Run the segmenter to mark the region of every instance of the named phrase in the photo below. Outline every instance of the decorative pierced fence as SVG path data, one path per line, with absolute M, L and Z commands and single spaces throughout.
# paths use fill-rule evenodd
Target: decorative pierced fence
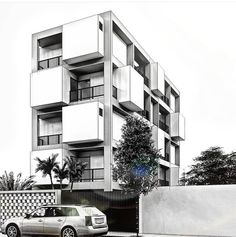
M 43 205 L 48 204 L 57 204 L 61 202 L 61 194 L 60 190 L 32 190 L 28 191 L 4 191 L 0 192 L 0 226 L 7 219 L 13 217 L 17 217 L 24 216 L 25 213 L 28 213 L 32 211 L 36 208 Z

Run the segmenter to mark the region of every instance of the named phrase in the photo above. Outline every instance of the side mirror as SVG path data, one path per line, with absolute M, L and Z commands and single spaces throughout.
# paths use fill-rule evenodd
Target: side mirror
M 26 219 L 29 219 L 30 218 L 30 214 L 28 213 L 26 213 L 25 216 Z

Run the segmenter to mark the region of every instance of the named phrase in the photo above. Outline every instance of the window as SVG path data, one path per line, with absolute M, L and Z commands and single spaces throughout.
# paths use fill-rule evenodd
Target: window
M 125 42 L 115 33 L 113 31 L 113 54 L 119 61 L 125 65 L 127 65 L 127 46 Z
M 79 216 L 79 214 L 76 208 L 66 207 L 62 207 L 61 209 L 62 213 L 66 216 Z
M 103 109 L 101 108 L 99 108 L 99 116 L 103 117 Z
M 103 25 L 100 21 L 99 23 L 99 28 L 102 32 L 103 30 Z
M 37 209 L 31 213 L 31 217 L 35 218 L 40 217 L 44 217 L 45 215 L 46 209 L 44 208 L 41 208 Z
M 103 215 L 103 213 L 101 211 L 94 207 L 84 207 L 83 209 L 89 216 L 98 215 Z

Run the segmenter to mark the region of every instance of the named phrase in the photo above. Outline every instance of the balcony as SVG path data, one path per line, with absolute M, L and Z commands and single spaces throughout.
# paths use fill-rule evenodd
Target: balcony
M 95 169 L 85 169 L 84 174 L 83 172 L 82 177 L 80 181 L 82 182 L 86 182 L 103 181 L 104 179 L 104 168 L 97 168 Z
M 159 120 L 159 128 L 166 132 L 167 133 L 169 133 L 169 126 L 164 123 L 163 121 Z
M 171 113 L 170 116 L 171 129 L 170 134 L 172 138 L 178 141 L 182 141 L 185 140 L 185 118 L 179 113 Z
M 56 67 L 62 65 L 62 56 L 57 56 L 59 57 L 55 57 L 39 61 L 38 64 L 38 70 L 40 70 Z
M 103 18 L 98 15 L 94 15 L 96 16 L 89 17 L 76 21 L 63 25 L 62 46 L 63 44 L 63 60 L 69 64 L 73 64 L 85 61 L 94 59 L 98 59 L 104 56 L 104 23 Z
M 38 139 L 38 146 L 52 145 L 61 144 L 62 142 L 62 134 L 53 134 L 55 135 L 39 136 Z
M 31 74 L 31 107 L 39 109 L 48 107 L 57 106 L 61 106 L 69 104 L 69 96 L 68 89 L 70 85 L 70 72 L 61 66 L 56 67 L 45 70 L 40 70 L 35 72 Z
M 84 103 L 68 106 L 63 107 L 62 112 L 62 116 L 63 138 L 63 143 L 74 144 L 82 143 L 86 142 L 102 142 L 104 139 L 104 106 L 101 102 L 93 101 L 91 102 Z
M 118 89 L 118 93 L 117 94 L 118 100 L 121 105 L 134 112 L 140 111 L 144 109 L 144 89 L 143 78 L 133 67 L 129 66 L 124 66 L 126 67 L 121 67 L 114 70 L 113 78 L 114 84 L 114 86 Z
M 70 91 L 70 102 L 80 101 L 85 100 L 92 99 L 97 97 L 104 96 L 104 85 L 99 85 L 97 86 L 89 87 L 81 89 L 76 90 L 74 91 Z

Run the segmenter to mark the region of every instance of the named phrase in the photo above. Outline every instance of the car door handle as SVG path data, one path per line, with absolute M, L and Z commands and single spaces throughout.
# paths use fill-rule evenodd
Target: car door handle
M 56 220 L 59 222 L 60 222 L 64 221 L 61 219 Z
M 43 222 L 43 220 L 41 219 L 39 219 L 38 222 Z

